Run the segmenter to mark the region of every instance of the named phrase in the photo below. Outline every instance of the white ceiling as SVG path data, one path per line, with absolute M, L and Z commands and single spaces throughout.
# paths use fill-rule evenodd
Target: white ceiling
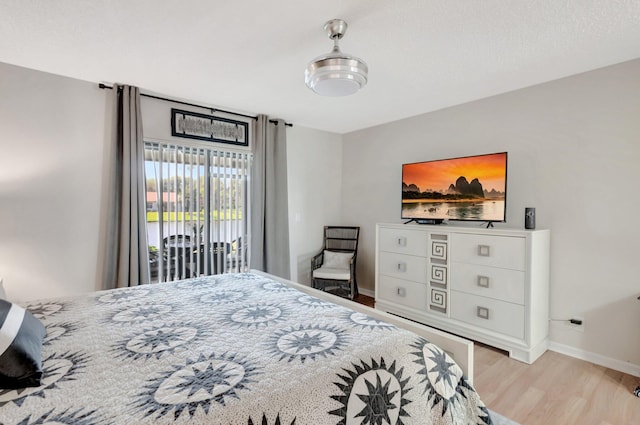
M 306 127 L 344 133 L 478 99 L 640 57 L 640 0 L 321 0 L 226 0 L 0 0 L 0 61 L 94 82 L 118 82 L 136 85 L 146 91 L 252 114 L 263 113 Z M 310 60 L 331 50 L 332 45 L 322 28 L 327 19 L 344 18 L 350 27 L 340 44 L 343 51 L 364 59 L 369 64 L 369 84 L 362 91 L 350 97 L 328 98 L 317 96 L 304 85 L 304 69 Z

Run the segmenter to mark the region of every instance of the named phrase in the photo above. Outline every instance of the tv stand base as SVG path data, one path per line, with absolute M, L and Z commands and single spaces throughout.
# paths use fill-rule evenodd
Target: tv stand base
M 444 219 L 419 219 L 415 218 L 407 221 L 402 224 L 408 224 L 414 222 L 418 224 L 438 225 L 443 223 Z

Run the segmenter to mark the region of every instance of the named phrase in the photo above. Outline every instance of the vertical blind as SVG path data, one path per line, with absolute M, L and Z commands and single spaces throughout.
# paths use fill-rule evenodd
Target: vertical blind
M 152 281 L 164 281 L 231 272 L 246 271 L 248 262 L 249 220 L 249 173 L 252 157 L 251 153 L 195 146 L 146 141 L 145 146 L 145 165 L 147 205 L 147 226 L 149 237 L 150 261 Z

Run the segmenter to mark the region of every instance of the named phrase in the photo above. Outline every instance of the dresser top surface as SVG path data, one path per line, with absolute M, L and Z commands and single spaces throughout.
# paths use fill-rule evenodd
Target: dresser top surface
M 483 227 L 472 227 L 449 224 L 432 225 L 428 224 L 420 224 L 410 223 L 406 224 L 400 223 L 377 223 L 376 226 L 380 227 L 411 230 L 434 232 L 444 232 L 477 234 L 488 235 L 517 236 L 525 236 L 529 234 L 538 234 L 549 233 L 550 229 L 539 229 L 531 230 L 506 227 L 493 227 L 489 228 Z

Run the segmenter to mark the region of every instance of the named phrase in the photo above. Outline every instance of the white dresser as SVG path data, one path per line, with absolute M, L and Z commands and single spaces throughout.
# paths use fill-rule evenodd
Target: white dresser
M 508 351 L 511 357 L 532 364 L 548 347 L 549 264 L 549 230 L 528 230 L 458 227 L 450 225 L 378 224 L 376 230 L 375 306 L 379 309 Z

